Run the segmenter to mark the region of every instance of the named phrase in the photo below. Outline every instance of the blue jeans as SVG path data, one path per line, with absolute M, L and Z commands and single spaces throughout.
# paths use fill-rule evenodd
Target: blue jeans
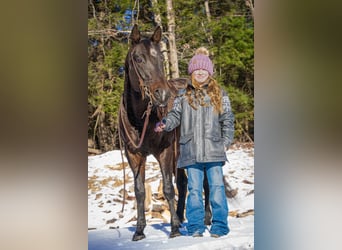
M 188 222 L 187 230 L 190 236 L 195 232 L 202 233 L 205 231 L 204 219 L 205 213 L 204 208 L 202 190 L 203 192 L 203 185 L 204 171 L 206 171 L 208 179 L 210 194 L 209 198 L 212 211 L 212 225 L 210 229 L 211 234 L 225 235 L 229 233 L 228 220 L 228 207 L 223 180 L 222 162 L 214 162 L 212 163 L 200 163 L 193 165 L 187 167 L 188 183 L 188 194 L 186 208 L 186 215 Z

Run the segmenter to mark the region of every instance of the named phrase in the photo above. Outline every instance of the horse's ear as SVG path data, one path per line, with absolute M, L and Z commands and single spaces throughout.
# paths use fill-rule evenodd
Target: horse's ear
M 139 25 L 135 24 L 134 25 L 131 32 L 130 37 L 129 37 L 133 44 L 139 43 L 140 39 L 141 39 L 140 32 L 138 28 L 138 26 Z
M 151 40 L 156 43 L 159 43 L 161 39 L 162 33 L 161 27 L 159 25 L 155 30 L 153 36 L 152 34 Z

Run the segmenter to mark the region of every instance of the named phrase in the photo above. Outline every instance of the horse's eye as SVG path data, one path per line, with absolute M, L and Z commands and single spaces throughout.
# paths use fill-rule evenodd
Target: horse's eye
M 143 61 L 141 57 L 137 56 L 136 55 L 135 60 L 137 63 L 141 63 Z

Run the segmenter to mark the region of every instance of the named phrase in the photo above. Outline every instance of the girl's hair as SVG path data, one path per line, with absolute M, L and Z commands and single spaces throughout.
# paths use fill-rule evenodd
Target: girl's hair
M 216 80 L 210 76 L 209 76 L 208 80 L 208 84 L 203 84 L 209 86 L 205 89 L 210 98 L 210 103 L 214 108 L 215 112 L 219 113 L 219 114 L 223 112 L 222 103 L 222 94 L 221 89 Z M 195 88 L 188 87 L 185 94 L 188 100 L 189 105 L 195 109 L 197 109 L 197 105 L 206 106 L 208 105 L 204 102 L 204 95 L 205 97 L 204 89 L 194 78 L 193 74 L 192 76 L 192 86 Z

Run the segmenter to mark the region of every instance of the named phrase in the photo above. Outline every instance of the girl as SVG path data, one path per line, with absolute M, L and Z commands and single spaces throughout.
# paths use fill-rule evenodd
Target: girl
M 226 151 L 233 140 L 234 132 L 234 119 L 228 95 L 220 87 L 212 76 L 213 74 L 213 64 L 209 57 L 209 53 L 206 48 L 202 47 L 197 49 L 188 66 L 188 72 L 191 77 L 187 87 L 181 92 L 175 100 L 173 108 L 162 121 L 157 123 L 155 128 L 155 132 L 170 131 L 180 125 L 180 155 L 177 167 L 186 169 L 188 178 L 188 193 L 186 209 L 186 215 L 188 222 L 187 228 L 188 234 L 194 237 L 202 237 L 205 230 L 204 219 L 205 214 L 202 195 L 204 172 L 205 170 L 208 178 L 210 193 L 209 198 L 212 211 L 212 225 L 210 229 L 210 233 L 212 237 L 219 237 L 229 233 L 228 218 L 228 206 L 224 188 L 222 167 L 227 159 L 226 156 Z

